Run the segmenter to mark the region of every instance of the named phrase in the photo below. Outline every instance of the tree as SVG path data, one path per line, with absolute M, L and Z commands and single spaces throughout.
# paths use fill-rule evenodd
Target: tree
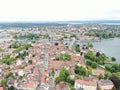
M 92 66 L 91 64 L 92 68 L 97 68 L 97 63 L 96 62 L 92 62 Z
M 93 44 L 92 43 L 88 43 L 87 45 L 88 47 L 93 48 Z
M 84 55 L 86 59 L 88 59 L 93 60 L 94 56 L 94 55 L 92 51 L 89 51 Z
M 76 66 L 75 69 L 75 73 L 80 75 L 84 75 L 85 77 L 86 73 L 86 69 L 84 67 L 80 66 Z
M 60 81 L 67 81 L 67 79 L 69 76 L 69 71 L 64 68 L 63 67 L 60 71 L 60 76 L 59 74 Z
M 4 55 L 4 56 L 1 60 L 0 58 L 0 62 L 2 62 L 8 65 L 9 65 L 16 59 L 14 57 L 10 57 L 10 55 Z
M 69 84 L 70 80 L 70 75 L 68 70 L 64 68 L 63 67 L 60 71 L 59 77 L 56 77 L 55 81 L 57 85 L 60 81 L 68 82 Z
M 112 67 L 111 65 L 105 65 L 105 69 L 108 71 L 111 71 Z
M 102 65 L 106 62 L 104 61 L 108 58 L 104 55 L 106 54 L 100 54 L 98 58 L 99 60 L 99 64 L 103 64 Z
M 75 51 L 79 53 L 80 53 L 80 46 L 79 45 L 75 45 Z
M 16 89 L 12 86 L 11 86 L 7 89 L 10 90 L 14 90 Z
M 101 73 L 98 77 L 99 79 L 103 79 L 104 78 L 102 74 Z
M 90 66 L 92 63 L 92 61 L 88 59 L 86 59 L 86 64 Z
M 68 62 L 71 58 L 71 55 L 70 55 L 66 53 L 64 54 L 60 54 L 60 55 L 59 59 L 62 60 L 68 60 Z
M 7 86 L 7 84 L 8 80 L 4 78 L 1 82 L 1 86 Z
M 104 79 L 107 79 L 111 77 L 112 75 L 110 72 L 106 71 L 104 77 Z
M 60 82 L 60 78 L 58 77 L 55 78 L 55 83 L 58 84 Z
M 54 78 L 55 73 L 54 69 L 53 68 L 51 74 Z
M 111 58 L 112 61 L 116 61 L 116 58 L 114 57 Z
M 99 57 L 100 56 L 100 52 L 97 52 L 96 55 L 96 57 Z
M 7 78 L 11 77 L 14 77 L 13 73 L 11 72 L 9 72 L 6 76 L 5 78 L 9 79 Z
M 73 87 L 71 87 L 70 90 L 75 90 L 75 88 Z

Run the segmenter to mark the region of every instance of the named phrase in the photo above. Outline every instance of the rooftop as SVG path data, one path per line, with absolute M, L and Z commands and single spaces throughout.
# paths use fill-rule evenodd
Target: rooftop
M 101 80 L 97 83 L 100 85 L 113 85 L 113 82 L 110 80 Z

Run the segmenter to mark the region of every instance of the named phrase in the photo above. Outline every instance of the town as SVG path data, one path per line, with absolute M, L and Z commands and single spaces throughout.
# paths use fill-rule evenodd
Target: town
M 114 57 L 110 58 L 105 55 L 104 53 L 94 49 L 94 47 L 90 41 L 94 41 L 103 39 L 107 39 L 111 38 L 120 37 L 120 25 L 116 25 L 94 24 L 12 24 L 4 25 L 0 24 L 0 38 L 2 38 L 0 45 L 0 90 L 120 90 L 120 64 L 116 63 L 116 59 Z M 89 43 L 82 45 L 78 44 L 79 41 L 83 42 L 86 41 Z

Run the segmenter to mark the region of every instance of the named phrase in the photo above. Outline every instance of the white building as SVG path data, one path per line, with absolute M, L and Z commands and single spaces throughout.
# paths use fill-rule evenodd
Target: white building
M 76 90 L 80 90 L 78 89 L 83 90 L 97 90 L 97 83 L 92 81 L 86 80 L 81 80 L 77 79 L 79 80 L 75 80 L 75 84 L 74 87 Z

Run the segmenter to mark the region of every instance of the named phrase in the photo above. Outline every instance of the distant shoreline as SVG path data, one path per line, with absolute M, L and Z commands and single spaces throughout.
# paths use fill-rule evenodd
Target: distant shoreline
M 105 24 L 109 24 L 107 23 L 112 24 L 113 22 L 113 24 L 117 23 L 116 24 L 120 23 L 120 20 L 70 20 L 66 21 L 60 20 L 62 21 L 58 20 L 60 21 L 0 21 L 0 24 L 4 24 L 11 23 L 9 24 L 13 23 L 17 23 L 15 24 L 21 23 L 25 24 L 29 23 L 33 24 L 31 23 L 36 24 L 48 24 L 46 23 L 51 24 L 53 23 L 54 25 L 55 23 L 58 24 L 64 24 L 77 23 L 78 25 L 78 23 L 82 24 L 87 23 L 99 23 L 103 24 L 101 23 Z

